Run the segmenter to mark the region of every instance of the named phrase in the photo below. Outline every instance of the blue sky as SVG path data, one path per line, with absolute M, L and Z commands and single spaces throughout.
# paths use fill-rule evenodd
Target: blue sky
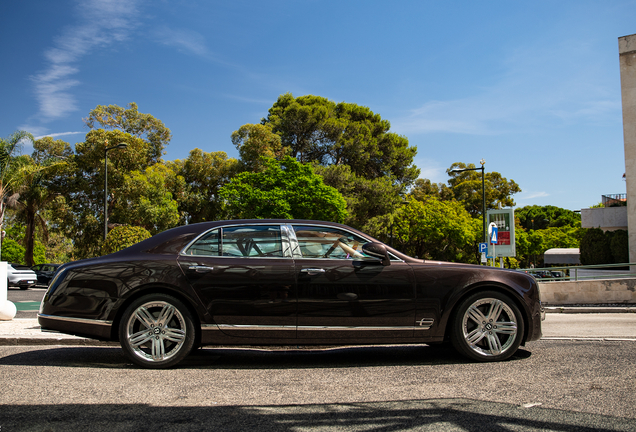
M 174 134 L 164 160 L 184 159 L 192 148 L 238 155 L 230 140 L 231 133 L 245 123 L 258 123 L 280 94 L 312 94 L 366 106 L 391 122 L 393 132 L 406 136 L 418 150 L 416 162 L 424 177 L 436 182 L 447 182 L 446 170 L 453 162 L 477 163 L 484 157 L 487 171 L 496 171 L 519 184 L 523 192 L 514 196 L 518 205 L 552 205 L 577 210 L 600 202 L 602 194 L 625 193 L 622 118 L 617 38 L 636 33 L 636 1 L 467 1 L 281 0 L 259 1 L 28 0 L 0 2 L 0 136 L 7 138 L 16 129 L 28 130 L 36 136 L 52 135 L 71 143 L 82 142 L 87 130 L 82 121 L 96 105 L 137 103 L 140 111 L 161 119 Z

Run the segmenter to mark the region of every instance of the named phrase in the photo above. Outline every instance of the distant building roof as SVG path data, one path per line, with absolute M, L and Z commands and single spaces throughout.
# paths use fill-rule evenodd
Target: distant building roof
M 555 248 L 547 250 L 544 254 L 544 264 L 580 264 L 580 252 L 579 248 Z

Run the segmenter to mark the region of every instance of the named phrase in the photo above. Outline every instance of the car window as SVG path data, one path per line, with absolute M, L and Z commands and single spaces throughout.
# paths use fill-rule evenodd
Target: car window
M 244 226 L 223 228 L 222 249 L 223 256 L 256 257 L 282 257 L 283 253 L 280 226 Z
M 361 250 L 363 244 L 367 242 L 365 239 L 343 230 L 337 228 L 312 226 L 301 226 L 293 225 L 294 229 L 301 253 L 303 258 L 349 259 L 362 259 L 365 257 Z
M 185 253 L 186 255 L 205 256 L 219 256 L 220 252 L 220 238 L 219 229 L 214 229 L 204 235 L 189 247 Z
M 279 226 L 263 226 L 255 225 L 253 226 L 247 226 L 227 227 L 220 229 L 215 229 L 202 236 L 185 251 L 185 255 L 208 256 L 249 257 L 282 257 L 283 255 L 281 234 Z

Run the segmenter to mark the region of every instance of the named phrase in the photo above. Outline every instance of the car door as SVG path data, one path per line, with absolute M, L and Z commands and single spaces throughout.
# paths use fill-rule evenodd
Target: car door
M 338 340 L 349 342 L 365 340 L 390 340 L 413 337 L 415 318 L 415 286 L 411 267 L 396 258 L 386 267 L 376 259 L 370 259 L 361 253 L 361 247 L 367 240 L 342 228 L 317 225 L 300 225 L 294 224 L 291 229 L 296 273 L 298 282 L 298 341 L 304 339 L 321 340 L 332 343 Z
M 179 263 L 189 281 L 212 316 L 220 331 L 230 336 L 284 339 L 294 338 L 296 331 L 296 298 L 294 264 L 288 247 L 284 245 L 280 226 L 269 224 L 253 224 L 220 227 L 212 230 L 197 238 L 179 257 Z

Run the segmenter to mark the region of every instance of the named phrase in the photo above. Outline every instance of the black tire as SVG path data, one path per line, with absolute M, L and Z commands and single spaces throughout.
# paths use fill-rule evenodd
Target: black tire
M 163 294 L 148 294 L 131 303 L 124 313 L 119 325 L 119 337 L 122 348 L 126 356 L 134 363 L 145 368 L 159 369 L 173 367 L 190 354 L 196 339 L 196 332 L 190 311 L 181 301 L 169 295 Z
M 471 295 L 459 304 L 452 318 L 450 336 L 453 347 L 461 354 L 473 360 L 484 362 L 489 362 L 505 360 L 514 354 L 520 345 L 524 334 L 524 322 L 522 314 L 512 299 L 506 295 L 495 291 L 486 291 Z

